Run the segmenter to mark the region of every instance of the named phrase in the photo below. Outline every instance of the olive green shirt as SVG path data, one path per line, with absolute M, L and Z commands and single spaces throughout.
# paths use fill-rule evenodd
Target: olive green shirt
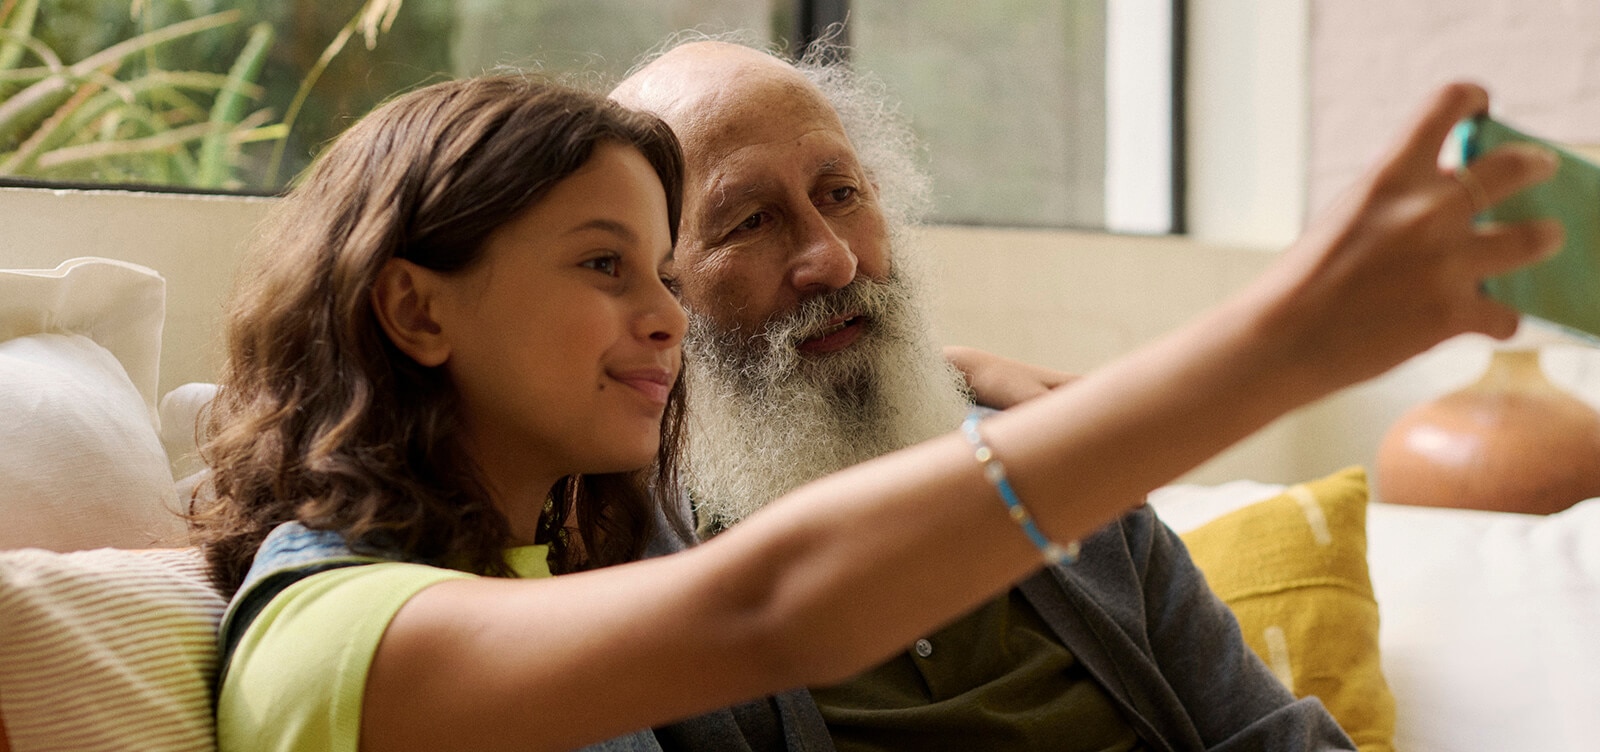
M 909 650 L 840 685 L 812 690 L 839 752 L 878 750 L 1048 750 L 1056 752 L 1143 750 L 1142 742 L 1107 694 L 1057 638 L 1019 591 L 1014 590 L 916 643 Z

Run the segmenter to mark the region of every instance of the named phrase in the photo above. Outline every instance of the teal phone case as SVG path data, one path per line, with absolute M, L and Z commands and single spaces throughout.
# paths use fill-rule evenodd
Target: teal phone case
M 1485 293 L 1529 315 L 1553 323 L 1592 343 L 1600 345 L 1600 166 L 1536 137 L 1530 136 L 1485 115 L 1458 124 L 1463 163 L 1468 164 L 1477 156 L 1507 142 L 1524 141 L 1539 144 L 1557 153 L 1560 163 L 1556 175 L 1547 182 L 1525 189 L 1479 215 L 1480 221 L 1509 222 L 1551 217 L 1560 221 L 1565 228 L 1565 244 L 1557 254 L 1540 263 L 1484 282 Z

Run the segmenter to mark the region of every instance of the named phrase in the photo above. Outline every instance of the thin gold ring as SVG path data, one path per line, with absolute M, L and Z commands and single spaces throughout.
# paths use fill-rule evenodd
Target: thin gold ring
M 1486 191 L 1474 174 L 1467 167 L 1463 166 L 1455 169 L 1452 174 L 1457 183 L 1464 189 L 1470 201 L 1475 215 L 1484 211 L 1489 208 L 1490 204 Z

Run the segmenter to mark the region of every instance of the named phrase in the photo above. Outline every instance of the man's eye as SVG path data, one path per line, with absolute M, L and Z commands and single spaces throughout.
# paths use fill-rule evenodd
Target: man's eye
M 595 270 L 613 277 L 618 275 L 619 259 L 614 256 L 603 256 L 583 261 L 581 266 Z
M 660 279 L 663 286 L 675 297 L 680 297 L 681 293 L 681 285 L 677 277 L 671 274 L 661 274 Z
M 748 231 L 757 229 L 766 223 L 766 214 L 763 212 L 757 212 L 744 219 L 735 229 L 737 231 Z
M 843 186 L 832 190 L 827 193 L 830 200 L 836 203 L 842 203 L 851 200 L 856 194 L 856 188 L 849 186 Z

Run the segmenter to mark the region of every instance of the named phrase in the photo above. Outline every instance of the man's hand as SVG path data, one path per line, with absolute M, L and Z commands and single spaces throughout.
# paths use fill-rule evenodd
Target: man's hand
M 942 349 L 946 360 L 963 373 L 979 404 L 990 408 L 1005 409 L 1048 392 L 1052 388 L 1068 383 L 1075 379 L 1075 375 L 1001 356 L 974 348 L 962 346 L 947 346 Z

